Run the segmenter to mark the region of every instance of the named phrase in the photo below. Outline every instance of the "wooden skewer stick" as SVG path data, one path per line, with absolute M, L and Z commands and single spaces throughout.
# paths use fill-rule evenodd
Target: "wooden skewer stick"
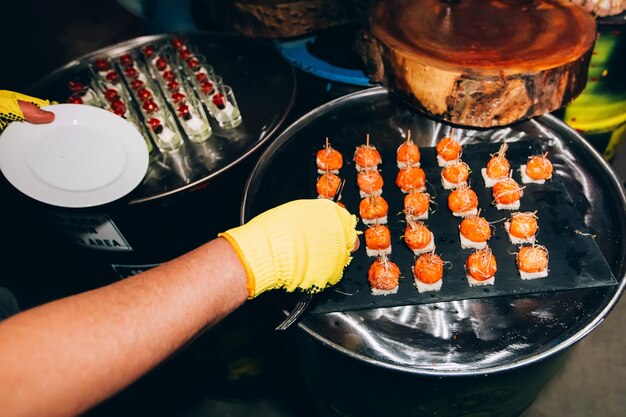
M 329 139 L 330 138 L 326 137 L 326 142 L 325 146 L 327 150 L 329 146 Z
M 411 140 L 411 131 L 409 128 L 407 135 L 407 142 L 410 142 Z
M 366 135 L 366 146 L 369 147 L 370 143 L 370 136 L 368 132 Z

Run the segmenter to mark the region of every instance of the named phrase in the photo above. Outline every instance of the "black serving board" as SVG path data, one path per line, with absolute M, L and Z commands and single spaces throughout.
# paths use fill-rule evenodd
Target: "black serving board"
M 406 224 L 402 212 L 404 195 L 395 184 L 398 168 L 393 154 L 383 154 L 383 163 L 379 167 L 384 180 L 383 196 L 389 204 L 388 226 L 392 237 L 392 253 L 389 258 L 399 266 L 401 273 L 398 293 L 388 295 L 372 295 L 367 279 L 367 272 L 375 258 L 366 256 L 364 238 L 361 234 L 361 244 L 350 265 L 345 269 L 343 278 L 337 286 L 316 296 L 310 311 L 316 313 L 356 310 L 478 298 L 515 295 L 613 285 L 617 283 L 608 265 L 559 178 L 557 169 L 552 179 L 544 184 L 522 184 L 519 168 L 530 156 L 544 152 L 541 143 L 531 140 L 509 143 L 507 156 L 514 171 L 513 178 L 525 187 L 519 211 L 537 211 L 539 229 L 536 242 L 547 247 L 550 257 L 548 278 L 522 281 L 517 270 L 515 255 L 520 246 L 511 244 L 504 228 L 504 219 L 510 217 L 511 210 L 498 210 L 492 203 L 492 188 L 486 188 L 481 173 L 493 153 L 498 151 L 500 143 L 464 144 L 462 159 L 471 167 L 470 184 L 478 196 L 481 213 L 490 223 L 494 222 L 495 232 L 489 242 L 498 266 L 494 285 L 472 287 L 468 285 L 464 266 L 467 258 L 474 250 L 461 249 L 458 230 L 461 219 L 453 216 L 447 205 L 449 190 L 443 190 L 440 178 L 441 168 L 437 165 L 435 147 L 421 147 L 421 166 L 426 174 L 428 191 L 435 202 L 430 208 L 435 209 L 424 222 L 434 234 L 437 254 L 447 261 L 441 291 L 419 293 L 414 285 L 411 269 L 415 256 L 402 240 Z M 347 181 L 341 200 L 350 212 L 357 214 L 360 201 L 352 155 L 341 149 L 344 157 L 344 165 L 339 175 Z M 312 153 L 310 171 L 311 196 L 315 196 L 316 169 L 314 153 Z M 360 221 L 357 229 L 364 231 L 367 227 Z

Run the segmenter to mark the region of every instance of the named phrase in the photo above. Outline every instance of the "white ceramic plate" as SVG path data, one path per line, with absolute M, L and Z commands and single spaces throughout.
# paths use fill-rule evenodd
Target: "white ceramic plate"
M 87 105 L 71 104 L 56 104 L 44 108 L 55 113 L 55 119 L 52 123 L 36 125 L 24 122 L 12 122 L 0 136 L 0 169 L 11 184 L 25 194 L 36 200 L 56 206 L 77 208 L 95 206 L 115 201 L 132 191 L 142 180 L 147 170 L 149 159 L 147 147 L 141 134 L 134 125 L 108 111 Z

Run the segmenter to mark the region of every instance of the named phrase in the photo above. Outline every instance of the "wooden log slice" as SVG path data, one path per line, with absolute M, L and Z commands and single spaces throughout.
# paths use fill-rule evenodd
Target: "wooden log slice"
M 578 6 L 556 0 L 459 0 L 455 3 L 446 3 L 439 0 L 387 0 L 379 3 L 373 10 L 370 23 L 371 35 L 363 47 L 373 79 L 383 83 L 428 113 L 455 124 L 482 127 L 505 125 L 558 109 L 576 97 L 585 86 L 587 70 L 596 35 L 596 28 L 594 18 Z
M 234 21 L 235 29 L 250 37 L 285 38 L 299 36 L 339 25 L 355 23 L 366 24 L 374 0 L 235 0 L 234 5 L 236 11 Z

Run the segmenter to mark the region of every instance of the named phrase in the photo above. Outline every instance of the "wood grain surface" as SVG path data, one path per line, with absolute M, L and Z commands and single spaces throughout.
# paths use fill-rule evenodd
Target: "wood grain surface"
M 586 85 L 586 74 L 596 35 L 595 21 L 589 13 L 575 5 L 554 0 L 462 0 L 452 3 L 435 0 L 392 0 L 378 3 L 371 16 L 370 33 L 365 35 L 363 51 L 374 80 L 383 83 L 418 107 L 435 116 L 456 124 L 480 127 L 489 127 L 508 124 L 558 109 L 576 97 Z

